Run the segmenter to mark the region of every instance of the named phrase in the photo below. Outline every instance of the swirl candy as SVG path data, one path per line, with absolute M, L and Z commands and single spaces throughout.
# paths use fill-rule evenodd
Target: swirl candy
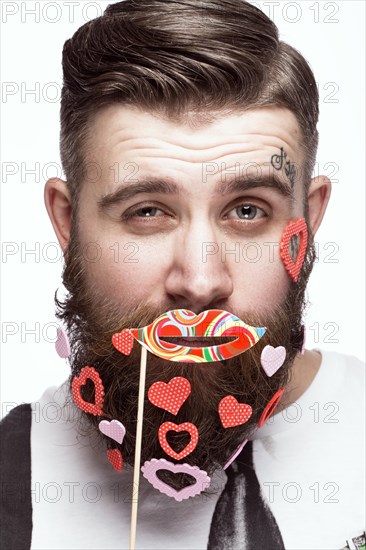
M 266 331 L 266 327 L 253 327 L 246 324 L 233 314 L 223 310 L 214 309 L 205 311 L 197 315 L 193 311 L 182 309 L 168 311 L 160 316 L 151 324 L 142 328 L 131 328 L 130 332 L 136 340 L 150 352 L 164 359 L 177 362 L 205 362 L 222 361 L 242 353 L 256 344 Z M 223 344 L 206 347 L 192 347 L 165 341 L 162 337 L 199 337 L 238 336 L 235 340 Z

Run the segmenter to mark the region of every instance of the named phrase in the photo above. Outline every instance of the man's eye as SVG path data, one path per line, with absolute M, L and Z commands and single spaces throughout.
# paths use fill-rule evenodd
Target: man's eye
M 260 208 L 254 205 L 250 204 L 241 204 L 232 209 L 227 216 L 233 219 L 252 220 L 261 218 L 266 217 L 266 213 Z M 234 217 L 230 216 L 231 211 L 235 213 Z M 235 217 L 238 216 L 238 218 Z
M 145 206 L 143 207 L 130 212 L 125 213 L 122 217 L 124 220 L 135 217 L 138 218 L 148 218 L 157 217 L 155 212 L 163 212 L 162 210 L 154 206 Z

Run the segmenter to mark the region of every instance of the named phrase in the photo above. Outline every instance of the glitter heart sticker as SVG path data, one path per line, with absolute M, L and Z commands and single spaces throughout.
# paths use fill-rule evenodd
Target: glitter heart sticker
M 141 468 L 143 475 L 152 485 L 156 489 L 179 502 L 190 497 L 194 497 L 203 491 L 209 486 L 211 479 L 205 471 L 201 470 L 196 466 L 191 466 L 188 464 L 174 464 L 164 459 L 153 459 L 146 461 Z M 162 470 L 167 470 L 173 473 L 185 473 L 193 477 L 196 481 L 195 483 L 179 490 L 173 488 L 158 478 L 156 474 Z
M 267 375 L 267 376 L 271 377 L 283 364 L 285 360 L 286 356 L 286 350 L 283 346 L 279 346 L 275 348 L 270 345 L 268 345 L 263 348 L 261 355 L 260 361 L 263 368 Z
M 102 416 L 104 414 L 102 408 L 104 400 L 104 387 L 97 371 L 93 367 L 87 366 L 81 370 L 79 377 L 75 375 L 72 381 L 72 396 L 75 403 L 79 408 L 85 412 L 98 416 Z M 85 385 L 89 378 L 94 384 L 94 389 L 95 397 L 94 403 L 88 402 L 83 399 L 80 392 L 81 387 Z
M 195 425 L 191 423 L 187 422 L 178 425 L 172 422 L 164 422 L 160 427 L 158 431 L 158 438 L 161 446 L 166 453 L 173 458 L 179 460 L 189 455 L 196 448 L 198 441 L 198 431 Z M 190 441 L 184 449 L 178 453 L 173 450 L 166 439 L 166 435 L 168 431 L 172 431 L 179 432 L 185 431 L 189 433 L 191 437 Z
M 248 421 L 252 414 L 252 410 L 251 406 L 247 404 L 243 404 L 239 403 L 235 397 L 231 396 L 227 396 L 221 400 L 218 407 L 219 414 L 221 422 L 224 428 L 232 427 L 242 425 Z
M 103 419 L 99 424 L 99 430 L 105 435 L 121 444 L 125 436 L 126 430 L 123 424 L 117 420 L 108 421 Z
M 307 226 L 304 218 L 299 218 L 294 222 L 292 221 L 288 223 L 283 233 L 280 245 L 280 256 L 291 278 L 296 282 L 298 278 L 304 261 L 307 248 L 308 240 Z M 299 237 L 300 241 L 297 256 L 295 262 L 290 255 L 290 246 L 292 237 Z
M 151 403 L 157 407 L 161 408 L 175 415 L 178 413 L 181 407 L 187 399 L 191 392 L 191 386 L 189 381 L 183 377 L 174 377 L 167 383 L 159 381 L 151 385 L 148 391 L 148 398 Z
M 130 355 L 133 347 L 134 341 L 134 337 L 130 329 L 123 329 L 121 332 L 113 334 L 112 339 L 112 343 L 117 350 L 121 353 L 125 355 Z

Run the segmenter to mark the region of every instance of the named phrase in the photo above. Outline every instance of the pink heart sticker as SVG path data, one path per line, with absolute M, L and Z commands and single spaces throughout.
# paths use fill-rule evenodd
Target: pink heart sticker
M 220 401 L 218 408 L 220 419 L 224 428 L 232 427 L 242 425 L 248 421 L 252 414 L 252 409 L 250 405 L 246 404 L 240 404 L 235 397 L 231 396 L 227 396 Z
M 67 334 L 66 333 L 62 328 L 57 328 L 57 338 L 55 343 L 55 347 L 56 351 L 61 358 L 66 358 L 70 356 L 71 352 L 71 350 Z
M 121 332 L 113 334 L 112 338 L 112 342 L 115 348 L 121 353 L 125 355 L 129 355 L 132 350 L 134 342 L 134 337 L 130 329 L 123 329 Z
M 152 404 L 169 412 L 175 415 L 179 412 L 180 408 L 187 399 L 191 392 L 191 386 L 189 381 L 183 377 L 174 377 L 167 383 L 159 381 L 151 385 L 148 391 L 148 399 Z
M 122 471 L 123 463 L 122 455 L 120 451 L 117 449 L 109 449 L 107 452 L 107 456 L 109 461 L 112 465 L 115 470 L 119 472 Z
M 145 462 L 141 469 L 144 477 L 152 484 L 155 489 L 168 496 L 173 498 L 177 501 L 181 501 L 190 497 L 194 497 L 203 491 L 209 486 L 211 479 L 205 471 L 201 470 L 196 466 L 192 466 L 188 464 L 174 464 L 164 459 L 153 459 Z M 176 473 L 185 473 L 195 478 L 196 483 L 179 490 L 176 490 L 158 478 L 156 474 L 159 470 L 167 470 Z
M 268 377 L 271 377 L 283 364 L 285 360 L 286 356 L 286 350 L 283 346 L 279 346 L 275 348 L 270 345 L 266 345 L 263 349 L 261 355 L 260 361 L 262 366 Z
M 99 424 L 99 430 L 105 435 L 116 441 L 121 444 L 125 436 L 126 430 L 123 424 L 117 420 L 108 421 L 103 419 Z

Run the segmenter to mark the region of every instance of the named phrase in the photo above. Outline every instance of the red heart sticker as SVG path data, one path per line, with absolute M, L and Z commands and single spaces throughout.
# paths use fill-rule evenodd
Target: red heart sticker
M 179 460 L 189 455 L 196 448 L 198 441 L 198 431 L 195 425 L 191 423 L 187 422 L 178 425 L 172 422 L 164 422 L 160 427 L 158 432 L 158 436 L 160 444 L 166 454 L 177 460 Z M 167 441 L 166 436 L 167 432 L 171 430 L 177 432 L 187 431 L 190 434 L 191 438 L 190 442 L 188 444 L 181 452 L 177 453 L 173 450 Z
M 75 403 L 79 408 L 85 412 L 92 414 L 96 416 L 100 416 L 104 414 L 102 409 L 104 398 L 104 388 L 98 372 L 92 367 L 86 366 L 81 371 L 79 376 L 74 376 L 72 383 L 72 396 Z M 80 392 L 81 387 L 85 385 L 88 379 L 92 380 L 94 384 L 95 396 L 95 402 L 93 403 L 88 402 L 83 399 Z
M 121 332 L 113 334 L 112 339 L 112 343 L 117 350 L 121 353 L 125 355 L 129 355 L 132 350 L 134 342 L 134 337 L 130 329 L 123 329 Z
M 224 428 L 232 427 L 242 425 L 248 421 L 252 414 L 252 409 L 250 405 L 246 404 L 240 404 L 234 396 L 227 396 L 221 400 L 218 407 L 218 410 L 221 422 Z
M 183 377 L 174 377 L 167 383 L 159 381 L 151 385 L 148 391 L 148 399 L 152 404 L 169 412 L 172 414 L 176 415 L 185 401 L 186 401 L 191 392 L 191 386 L 189 381 Z
M 258 423 L 258 427 L 261 428 L 267 420 L 272 414 L 277 406 L 284 392 L 284 388 L 280 388 L 274 395 L 268 403 L 263 411 Z
M 122 471 L 123 463 L 122 455 L 120 451 L 117 449 L 111 449 L 107 450 L 107 456 L 109 461 L 112 465 L 115 470 L 119 472 Z
M 291 277 L 295 282 L 297 281 L 304 261 L 308 242 L 307 224 L 304 218 L 300 218 L 293 222 L 291 221 L 286 227 L 282 236 L 280 247 L 280 254 L 286 269 Z M 298 236 L 300 238 L 300 242 L 297 257 L 295 263 L 291 257 L 289 249 L 291 240 L 293 236 Z

